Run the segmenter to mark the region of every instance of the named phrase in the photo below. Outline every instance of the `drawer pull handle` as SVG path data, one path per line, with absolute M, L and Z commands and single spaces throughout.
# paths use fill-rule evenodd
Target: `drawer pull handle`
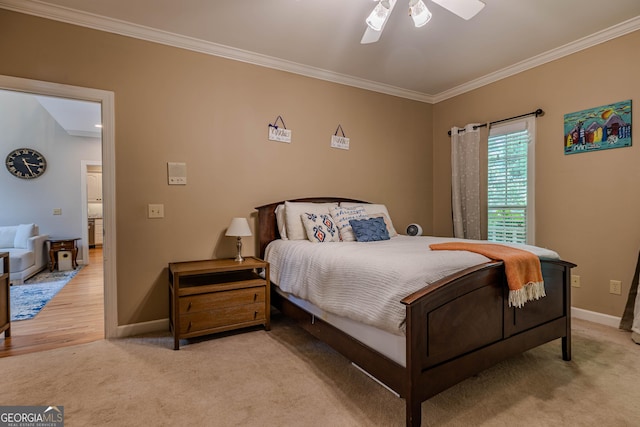
M 255 311 L 254 314 L 254 321 L 257 317 L 258 311 Z
M 188 311 L 190 310 L 192 306 L 192 302 L 189 302 L 189 303 L 186 310 Z
M 256 292 L 254 295 L 254 303 L 256 301 L 258 296 Z
M 187 331 L 190 331 L 192 326 L 192 322 L 190 321 L 187 328 Z

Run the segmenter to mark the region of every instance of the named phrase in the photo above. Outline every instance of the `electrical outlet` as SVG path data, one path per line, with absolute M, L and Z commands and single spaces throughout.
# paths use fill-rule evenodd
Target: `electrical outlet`
M 610 288 L 609 292 L 612 294 L 619 295 L 621 295 L 621 281 L 614 280 L 610 280 Z
M 576 275 L 571 275 L 571 286 L 574 287 L 578 288 L 581 287 L 580 278 L 580 276 Z
M 162 204 L 149 204 L 148 207 L 148 218 L 152 219 L 153 218 L 164 218 L 164 205 Z
M 60 208 L 54 208 L 53 211 L 53 215 L 62 215 L 62 209 Z

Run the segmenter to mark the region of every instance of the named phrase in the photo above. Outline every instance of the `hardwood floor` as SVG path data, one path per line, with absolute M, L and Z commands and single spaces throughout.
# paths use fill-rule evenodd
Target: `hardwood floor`
M 72 280 L 32 319 L 12 322 L 11 327 L 11 337 L 5 339 L 3 333 L 0 337 L 0 358 L 16 355 L 47 350 L 65 346 L 70 346 L 104 339 L 104 301 L 102 248 L 90 249 L 90 264 L 84 266 Z

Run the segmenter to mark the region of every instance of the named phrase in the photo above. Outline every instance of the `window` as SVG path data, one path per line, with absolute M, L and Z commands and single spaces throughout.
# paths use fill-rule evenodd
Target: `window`
M 534 162 L 535 118 L 527 118 L 495 126 L 490 129 L 488 142 L 487 203 L 488 240 L 499 242 L 510 242 L 534 244 Z

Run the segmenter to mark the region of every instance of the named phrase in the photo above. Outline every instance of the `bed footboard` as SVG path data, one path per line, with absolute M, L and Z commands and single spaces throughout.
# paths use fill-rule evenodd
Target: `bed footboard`
M 407 307 L 407 364 L 404 396 L 406 400 L 408 426 L 419 426 L 421 417 L 421 402 L 467 378 L 503 360 L 555 339 L 562 338 L 562 358 L 570 361 L 571 355 L 570 293 L 570 270 L 575 265 L 562 261 L 542 261 L 542 267 L 546 297 L 528 303 L 522 308 L 508 307 L 508 288 L 505 281 L 503 262 L 492 262 L 471 268 L 437 282 L 430 286 L 409 296 L 402 301 Z

